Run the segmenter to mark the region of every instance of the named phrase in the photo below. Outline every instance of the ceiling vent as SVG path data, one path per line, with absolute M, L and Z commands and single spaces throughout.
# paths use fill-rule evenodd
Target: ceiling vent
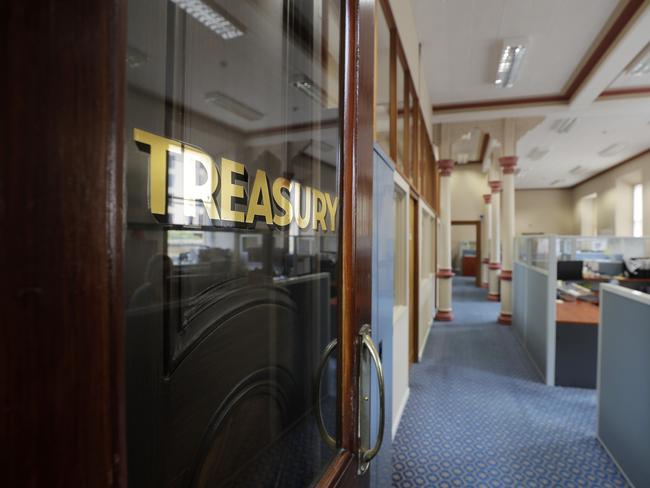
M 548 184 L 551 186 L 556 186 L 564 181 L 563 179 L 555 179 Z
M 537 161 L 541 159 L 545 156 L 550 152 L 550 149 L 546 148 L 542 148 L 536 147 L 532 149 L 531 150 L 527 155 L 527 158 L 533 161 Z
M 608 146 L 602 150 L 597 153 L 602 157 L 608 157 L 613 156 L 619 153 L 628 146 L 624 143 L 615 143 Z
M 575 124 L 577 120 L 576 118 L 566 118 L 564 119 L 558 119 L 553 122 L 550 127 L 550 130 L 559 134 L 564 134 L 569 132 Z

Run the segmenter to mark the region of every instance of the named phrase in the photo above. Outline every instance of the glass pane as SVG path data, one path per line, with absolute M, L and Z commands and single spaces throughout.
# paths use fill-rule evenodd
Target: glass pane
M 407 254 L 408 250 L 407 233 L 408 211 L 407 205 L 408 203 L 406 192 L 399 187 L 395 185 L 394 193 L 395 215 L 395 243 L 394 266 L 394 306 L 406 306 L 407 302 L 407 281 L 408 267 Z
M 397 92 L 397 160 L 396 162 L 399 169 L 403 171 L 405 158 L 404 149 L 404 122 L 405 118 L 404 89 L 405 84 L 404 77 L 404 69 L 398 55 L 397 60 L 396 90 Z
M 316 401 L 316 373 L 325 347 L 337 336 L 337 277 L 339 217 L 339 43 L 340 13 L 338 0 L 292 2 L 272 1 L 129 0 L 125 150 L 127 214 L 125 244 L 127 429 L 129 485 L 136 487 L 307 486 L 314 482 L 335 454 L 321 439 L 316 421 L 319 404 L 330 435 L 336 436 L 336 355 L 325 365 L 321 381 L 321 398 Z
M 376 94 L 375 121 L 375 134 L 376 140 L 380 145 L 386 154 L 390 156 L 390 120 L 389 116 L 390 112 L 390 32 L 382 8 L 378 6 L 377 11 L 377 36 L 376 40 L 377 58 Z

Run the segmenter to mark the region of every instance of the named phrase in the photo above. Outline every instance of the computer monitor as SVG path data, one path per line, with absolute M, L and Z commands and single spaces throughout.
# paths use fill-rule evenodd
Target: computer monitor
M 583 265 L 583 261 L 557 261 L 557 280 L 580 280 L 584 277 L 582 275 Z

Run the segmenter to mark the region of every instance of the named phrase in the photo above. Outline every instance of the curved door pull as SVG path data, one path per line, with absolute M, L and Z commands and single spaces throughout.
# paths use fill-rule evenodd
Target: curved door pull
M 331 436 L 328 432 L 323 419 L 321 405 L 321 397 L 322 377 L 323 371 L 328 361 L 329 357 L 336 347 L 338 343 L 338 339 L 333 339 L 327 346 L 324 351 L 319 365 L 318 367 L 316 380 L 318 385 L 315 391 L 316 417 L 318 429 L 323 440 L 331 449 L 336 449 L 336 439 Z
M 380 355 L 372 339 L 370 325 L 364 324 L 359 332 L 361 339 L 361 351 L 366 347 L 375 365 L 377 375 L 379 390 L 379 421 L 377 437 L 375 444 L 372 448 L 365 450 L 362 442 L 359 452 L 359 474 L 366 473 L 370 462 L 378 453 L 382 445 L 384 433 L 385 415 L 385 394 L 384 375 Z M 362 401 L 367 402 L 367 397 L 363 398 L 359 394 L 359 412 L 363 409 Z

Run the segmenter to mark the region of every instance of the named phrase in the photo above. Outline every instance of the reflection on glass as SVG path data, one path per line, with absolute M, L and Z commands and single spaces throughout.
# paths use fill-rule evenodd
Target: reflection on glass
M 125 239 L 127 429 L 129 484 L 136 487 L 307 486 L 316 480 L 335 454 L 321 439 L 316 421 L 320 407 L 328 431 L 336 436 L 336 355 L 327 364 L 322 379 L 321 399 L 315 400 L 315 374 L 325 347 L 337 336 L 337 314 L 339 202 L 339 1 L 291 2 L 271 1 L 129 0 L 128 81 L 125 136 L 127 217 Z
M 376 10 L 377 14 L 377 24 L 376 43 L 377 57 L 376 76 L 375 136 L 376 140 L 387 155 L 390 155 L 390 48 L 390 32 L 382 8 L 378 7 Z
M 397 58 L 397 74 L 396 78 L 397 96 L 397 165 L 400 170 L 404 170 L 405 157 L 404 138 L 405 103 L 404 102 L 405 83 L 404 78 L 404 69 L 399 56 Z

